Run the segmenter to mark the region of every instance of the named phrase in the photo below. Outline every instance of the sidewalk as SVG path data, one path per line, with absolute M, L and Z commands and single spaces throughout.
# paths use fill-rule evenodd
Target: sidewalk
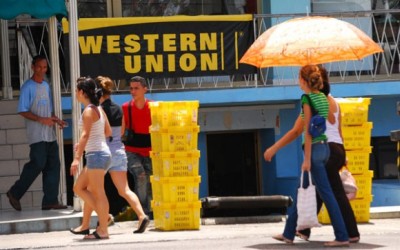
M 159 249 L 168 250 L 203 250 L 207 249 L 218 250 L 235 250 L 288 249 L 334 249 L 323 247 L 324 242 L 333 240 L 333 233 L 332 226 L 326 225 L 313 229 L 311 240 L 307 242 L 296 237 L 293 246 L 275 240 L 271 237 L 280 233 L 284 230 L 285 220 L 279 222 L 261 223 L 250 223 L 222 225 L 201 225 L 199 230 L 160 231 L 154 227 L 153 220 L 144 234 L 135 234 L 131 232 L 137 228 L 137 221 L 119 222 L 109 228 L 110 240 L 84 240 L 82 235 L 74 235 L 67 231 L 57 231 L 38 233 L 0 235 L 0 249 L 40 249 L 53 250 L 68 249 L 85 250 L 89 249 L 108 250 L 134 249 L 149 250 Z M 361 241 L 357 244 L 351 244 L 349 249 L 377 249 L 386 250 L 399 249 L 398 245 L 400 234 L 400 219 L 371 219 L 369 223 L 360 223 L 358 227 L 361 235 Z
M 71 206 L 69 209 L 61 210 L 49 210 L 45 211 L 39 210 L 26 210 L 18 211 L 12 210 L 4 211 L 0 211 L 0 234 L 15 234 L 39 232 L 64 231 L 72 227 L 75 227 L 81 223 L 82 212 L 74 212 Z M 268 216 L 235 217 L 221 218 L 205 218 L 201 219 L 201 225 L 228 224 L 255 223 L 277 222 L 282 221 L 282 216 L 278 215 L 272 215 Z M 400 206 L 392 206 L 388 207 L 371 207 L 370 212 L 370 219 L 377 219 L 400 218 Z M 96 226 L 97 220 L 93 219 L 91 222 L 92 229 Z

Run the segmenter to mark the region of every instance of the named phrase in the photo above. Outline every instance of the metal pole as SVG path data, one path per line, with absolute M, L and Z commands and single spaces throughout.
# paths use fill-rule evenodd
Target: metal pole
M 2 20 L 1 18 L 0 22 L 1 26 L 0 27 L 0 32 L 1 32 L 0 36 L 1 56 L 2 66 L 1 70 L 2 74 L 2 78 L 3 86 L 2 90 L 3 94 L 3 99 L 13 99 L 13 94 L 11 82 L 10 56 L 9 50 L 9 46 L 8 21 L 6 20 Z
M 53 92 L 54 114 L 62 120 L 61 93 L 61 86 L 59 62 L 59 46 L 58 42 L 57 21 L 55 16 L 49 18 L 48 22 L 49 28 L 49 47 L 51 67 L 51 81 Z M 61 200 L 63 204 L 67 204 L 66 185 L 66 176 L 65 169 L 63 135 L 63 131 L 57 127 L 56 131 L 57 139 L 59 147 L 59 153 L 61 166 L 60 169 L 60 178 L 59 191 L 61 195 Z
M 81 112 L 81 106 L 77 100 L 75 94 L 76 85 L 76 81 L 80 75 L 80 68 L 78 36 L 77 6 L 77 0 L 69 0 L 69 35 L 70 71 L 71 94 L 72 100 L 72 129 L 73 135 L 72 137 L 74 146 L 79 140 L 79 133 L 78 122 L 80 118 Z M 74 196 L 73 202 L 75 211 L 82 211 L 82 203 L 79 197 Z M 80 173 L 83 164 L 80 164 Z M 76 177 L 74 179 L 76 182 Z

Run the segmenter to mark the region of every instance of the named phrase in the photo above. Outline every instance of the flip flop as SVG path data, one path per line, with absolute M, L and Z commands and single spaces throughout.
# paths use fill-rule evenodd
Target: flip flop
M 296 236 L 306 241 L 309 241 L 309 236 L 307 236 L 297 231 L 296 234 Z
M 98 240 L 109 239 L 109 236 L 105 236 L 101 237 L 97 232 L 98 231 L 95 231 L 91 234 L 86 235 L 83 239 L 86 240 Z
M 349 242 L 352 243 L 358 243 L 360 241 L 360 237 L 351 237 L 353 238 L 349 238 Z
M 293 240 L 288 239 L 281 234 L 279 235 L 273 236 L 272 238 L 276 240 L 284 242 L 288 244 L 294 244 L 293 241 Z
M 88 229 L 83 230 L 79 231 L 75 231 L 74 228 L 70 228 L 69 231 L 74 234 L 88 235 L 90 234 L 90 230 Z
M 339 241 L 333 240 L 335 241 L 332 241 L 324 243 L 324 246 L 327 247 L 349 247 L 349 241 Z
M 133 232 L 134 234 L 139 233 L 143 233 L 146 229 L 150 222 L 150 220 L 148 216 L 146 216 L 142 221 L 138 229 Z

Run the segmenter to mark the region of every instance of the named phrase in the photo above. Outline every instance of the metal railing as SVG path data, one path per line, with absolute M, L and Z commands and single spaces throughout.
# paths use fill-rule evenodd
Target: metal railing
M 318 15 L 334 17 L 351 23 L 361 29 L 366 33 L 383 48 L 384 52 L 369 56 L 359 61 L 347 61 L 324 64 L 328 71 L 330 79 L 332 83 L 368 82 L 375 81 L 385 81 L 400 80 L 400 52 L 399 43 L 400 35 L 399 31 L 400 21 L 400 10 L 381 10 L 377 11 L 363 11 L 339 13 L 313 13 L 308 15 Z M 299 67 L 272 67 L 270 68 L 259 69 L 257 74 L 251 75 L 230 75 L 207 77 L 163 78 L 153 79 L 148 79 L 150 91 L 156 92 L 190 90 L 213 89 L 247 87 L 251 88 L 258 87 L 282 85 L 293 85 L 297 84 L 298 74 Z M 265 30 L 274 25 L 295 17 L 305 16 L 305 14 L 259 14 L 254 16 L 255 37 L 260 36 Z M 25 20 L 21 21 L 17 21 L 18 29 L 25 30 L 25 34 L 32 37 L 29 39 L 36 40 L 31 31 L 32 23 Z M 64 95 L 70 93 L 70 81 L 65 77 L 66 73 L 61 73 L 61 90 Z M 123 79 L 115 79 L 115 88 L 117 92 L 128 92 L 128 83 Z M 44 34 L 48 29 L 46 21 L 41 21 L 35 20 L 35 26 L 42 25 L 41 39 L 46 38 Z M 65 57 L 62 40 L 62 34 L 61 30 L 59 34 L 60 56 L 60 60 L 65 62 Z M 44 47 L 45 41 L 41 40 L 39 50 L 45 51 Z M 21 80 L 28 77 L 24 74 L 20 74 Z M 62 68 L 60 72 L 65 72 L 66 68 Z M 25 36 L 18 36 L 20 40 Z M 26 67 L 26 65 L 20 65 L 20 67 Z
M 51 60 L 49 60 L 48 43 L 48 34 L 49 28 L 47 20 L 27 19 L 23 19 L 21 20 L 16 20 L 17 39 L 19 59 L 19 73 L 20 85 L 22 85 L 26 79 L 30 78 L 32 74 L 31 63 L 32 57 L 38 54 L 44 54 L 48 60 L 48 64 L 49 68 L 54 67 L 51 64 Z M 62 63 L 59 65 L 53 65 L 60 68 L 60 72 L 61 89 L 62 93 L 70 93 L 70 87 L 69 82 L 66 81 L 65 76 L 66 75 L 61 72 L 65 72 L 66 68 L 61 68 Z M 59 30 L 57 40 L 59 45 L 60 61 L 65 62 L 66 54 L 65 56 L 62 40 L 62 32 L 63 31 Z M 37 32 L 33 32 L 33 28 L 35 28 Z

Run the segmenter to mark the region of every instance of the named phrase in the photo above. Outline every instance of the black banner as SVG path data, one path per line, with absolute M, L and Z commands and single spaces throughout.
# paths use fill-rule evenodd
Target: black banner
M 239 60 L 254 41 L 252 15 L 222 15 L 220 16 L 181 16 L 159 17 L 107 18 L 97 18 L 79 19 L 78 24 L 81 75 L 92 76 L 105 75 L 115 79 L 127 79 L 134 75 L 140 75 L 147 78 L 176 77 L 211 76 L 255 73 L 255 68 L 245 64 L 239 64 Z M 63 26 L 65 40 L 68 41 L 68 22 L 64 19 Z

